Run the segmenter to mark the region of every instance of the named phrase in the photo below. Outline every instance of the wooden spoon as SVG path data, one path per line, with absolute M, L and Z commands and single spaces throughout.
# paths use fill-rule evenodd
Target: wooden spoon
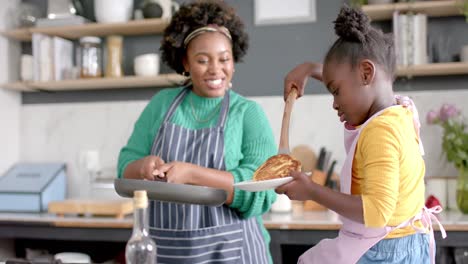
M 286 99 L 283 117 L 281 130 L 279 147 L 278 154 L 290 154 L 289 141 L 289 130 L 290 118 L 293 106 L 295 101 L 297 97 L 297 89 L 293 88 L 288 95 L 287 99 Z

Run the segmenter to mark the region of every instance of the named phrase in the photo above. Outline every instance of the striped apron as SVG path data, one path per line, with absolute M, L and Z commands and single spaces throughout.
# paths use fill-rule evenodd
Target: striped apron
M 188 263 L 192 264 L 199 263 L 268 263 L 268 256 L 265 243 L 261 229 L 256 218 L 243 219 L 238 212 L 224 205 L 219 207 L 208 206 L 193 204 L 185 204 L 157 201 L 151 201 L 150 210 L 150 236 L 154 239 L 157 246 L 157 263 L 174 263 L 181 264 Z M 178 161 L 192 163 L 201 166 L 225 171 L 224 154 L 224 129 L 229 110 L 229 92 L 226 93 L 223 99 L 218 121 L 215 127 L 192 130 L 170 123 L 171 118 L 178 106 L 191 90 L 188 86 L 180 92 L 172 103 L 154 140 L 151 154 L 159 156 L 166 162 Z

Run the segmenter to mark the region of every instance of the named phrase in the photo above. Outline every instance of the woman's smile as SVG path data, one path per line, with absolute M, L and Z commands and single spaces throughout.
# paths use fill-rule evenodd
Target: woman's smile
M 205 82 L 208 88 L 211 89 L 224 89 L 226 85 L 224 83 L 225 78 L 217 78 L 215 79 L 206 79 Z

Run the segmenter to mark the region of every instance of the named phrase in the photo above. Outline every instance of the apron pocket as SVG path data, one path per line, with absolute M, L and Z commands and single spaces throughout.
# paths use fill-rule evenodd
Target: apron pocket
M 158 263 L 170 263 L 187 264 L 219 262 L 226 263 L 239 263 L 241 259 L 243 243 L 243 231 L 241 223 L 238 223 L 230 225 L 220 226 L 191 230 L 169 230 L 150 228 L 150 235 L 155 241 L 157 249 Z

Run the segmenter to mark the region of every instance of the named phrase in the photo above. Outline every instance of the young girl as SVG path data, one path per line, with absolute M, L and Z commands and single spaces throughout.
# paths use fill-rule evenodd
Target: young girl
M 285 82 L 285 97 L 293 87 L 299 90 L 299 96 L 303 94 L 303 89 L 309 76 L 321 80 L 333 96 L 333 106 L 345 128 L 344 135 L 345 147 L 347 154 L 340 176 L 341 192 L 336 192 L 312 182 L 307 175 L 293 171 L 294 181 L 277 188 L 277 193 L 285 193 L 293 200 L 314 200 L 340 214 L 343 224 L 337 238 L 324 240 L 303 254 L 298 263 L 425 263 L 434 262 L 435 250 L 431 220 L 436 218 L 431 214 L 440 212 L 441 208 L 430 209 L 424 208 L 424 183 L 425 165 L 422 156 L 422 145 L 419 135 L 419 122 L 416 108 L 408 97 L 393 96 L 392 85 L 395 68 L 395 55 L 391 36 L 387 36 L 371 26 L 368 17 L 360 11 L 347 7 L 343 7 L 335 22 L 335 32 L 339 37 L 327 53 L 323 67 L 319 64 L 305 63 L 298 66 L 287 75 Z

